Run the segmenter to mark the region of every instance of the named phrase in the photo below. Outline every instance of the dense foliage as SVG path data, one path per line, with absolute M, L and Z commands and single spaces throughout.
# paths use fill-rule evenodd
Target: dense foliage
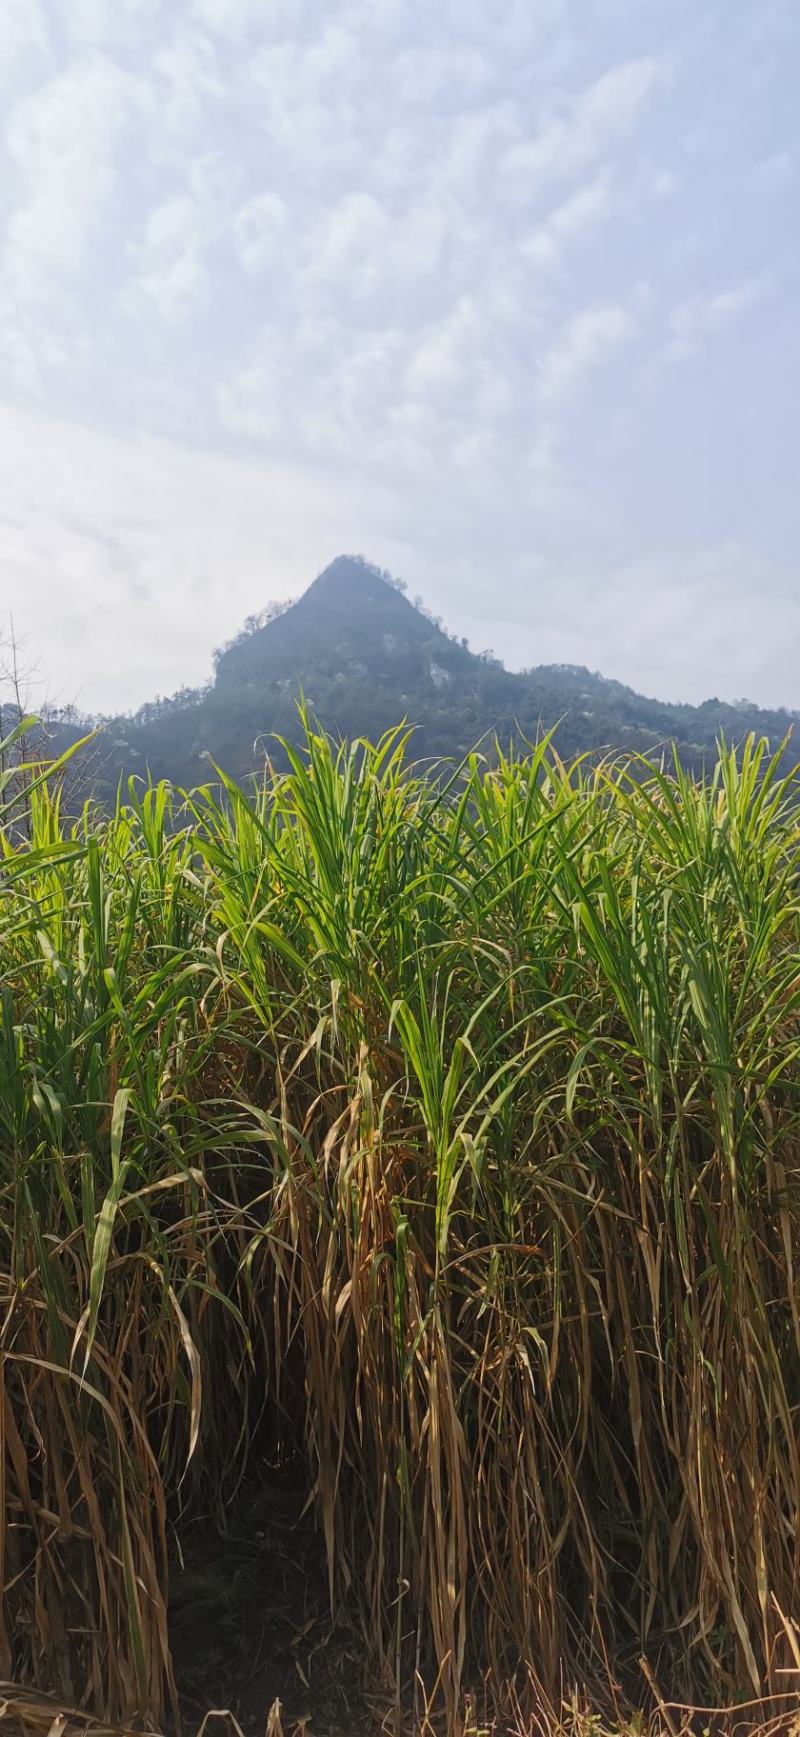
M 0 1047 L 0 1417 L 0 1672 L 86 1698 L 111 1715 L 162 1711 L 173 1693 L 166 1600 L 170 1533 L 195 1506 L 220 1509 L 251 1456 L 301 1454 L 327 1548 L 332 1602 L 356 1601 L 372 1661 L 404 1684 L 417 1665 L 454 1710 L 463 1682 L 485 1670 L 499 1683 L 529 1659 L 546 1685 L 613 1674 L 633 1698 L 642 1691 L 641 1654 L 665 1692 L 703 1700 L 791 1690 L 800 1595 L 800 1330 L 796 1278 L 799 1247 L 800 918 L 796 780 L 751 741 L 703 781 L 641 765 L 563 766 L 550 746 L 431 782 L 408 767 L 403 735 L 344 750 L 311 733 L 255 790 L 131 785 L 112 813 L 62 822 L 56 782 L 9 782 L 0 885 L 2 1032 Z

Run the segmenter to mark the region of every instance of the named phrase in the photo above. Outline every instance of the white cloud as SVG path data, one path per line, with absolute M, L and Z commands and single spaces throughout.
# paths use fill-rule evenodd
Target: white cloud
M 356 124 L 352 103 L 353 88 L 360 76 L 368 80 L 376 76 L 355 33 L 335 18 L 303 40 L 288 32 L 255 51 L 249 65 L 249 74 L 261 108 L 263 122 L 276 146 L 290 150 L 298 164 L 308 165 L 316 177 L 348 151 Z
M 292 32 L 301 27 L 303 19 L 303 0 L 190 0 L 190 13 L 202 26 L 227 40 L 237 42 L 249 33 L 257 31 L 261 34 L 281 31 Z
M 756 49 L 766 56 L 777 55 L 796 44 L 797 22 L 796 0 L 759 0 L 759 5 L 747 13 L 746 24 L 747 32 Z
M 475 98 L 485 90 L 490 79 L 490 66 L 485 56 L 475 48 L 455 43 L 440 48 L 415 46 L 401 50 L 391 67 L 390 73 L 398 101 L 414 109 L 442 101 L 452 104 L 455 95 L 462 100 Z
M 748 191 L 759 194 L 779 188 L 791 181 L 795 173 L 796 161 L 794 154 L 788 150 L 783 150 L 773 154 L 753 165 L 746 178 L 746 186 Z
M 184 319 L 196 305 L 204 289 L 206 278 L 203 256 L 206 239 L 201 212 L 196 202 L 188 196 L 176 195 L 153 210 L 148 218 L 143 242 L 134 250 L 138 268 L 136 277 L 128 292 L 128 303 L 134 308 L 144 300 L 148 311 L 168 323 L 177 323 Z
M 72 44 L 106 48 L 119 43 L 134 44 L 139 36 L 156 22 L 162 7 L 162 0 L 56 0 L 63 28 Z
M 7 227 L 3 271 L 7 287 L 23 301 L 31 298 L 49 301 L 60 280 L 79 275 L 87 263 L 87 248 L 110 199 L 116 176 L 116 152 L 125 124 L 141 94 L 139 85 L 110 60 L 99 56 L 75 63 L 16 104 L 8 118 L 6 144 L 16 176 L 17 201 Z
M 678 546 L 621 563 L 582 564 L 579 571 L 539 572 L 535 582 L 534 618 L 526 630 L 508 621 L 494 635 L 495 650 L 517 663 L 573 661 L 627 683 L 637 691 L 675 702 L 699 703 L 713 696 L 729 701 L 744 696 L 766 707 L 800 702 L 800 692 L 790 662 L 800 634 L 800 595 L 790 567 L 783 569 L 771 562 L 762 548 L 730 539 L 690 550 Z
M 190 132 L 203 121 L 209 105 L 224 98 L 226 88 L 221 75 L 214 44 L 199 32 L 180 28 L 167 46 L 160 49 L 154 57 L 154 67 L 158 84 L 160 109 L 169 130 L 179 136 Z
M 636 321 L 630 312 L 622 306 L 608 305 L 584 310 L 574 316 L 543 359 L 539 372 L 539 389 L 542 402 L 552 408 L 574 391 L 585 377 L 607 361 L 620 346 L 636 334 Z
M 323 280 L 338 280 L 345 273 L 352 284 L 353 275 L 358 279 L 369 278 L 381 264 L 381 256 L 389 238 L 390 219 L 378 199 L 371 193 L 353 190 L 336 203 L 323 219 L 317 231 L 309 238 L 306 276 Z
M 229 433 L 277 452 L 303 454 L 317 463 L 368 467 L 377 479 L 382 457 L 392 439 L 392 418 L 396 397 L 391 381 L 397 380 L 404 341 L 392 328 L 365 330 L 343 348 L 334 323 L 321 317 L 299 320 L 290 338 L 273 328 L 265 328 L 246 362 L 218 390 L 218 410 L 222 425 Z M 307 388 L 298 393 L 297 381 L 304 379 Z
M 607 171 L 603 171 L 552 211 L 522 242 L 521 251 L 526 259 L 538 268 L 546 269 L 558 263 L 564 250 L 605 217 L 610 209 L 610 178 Z
M 70 62 L 64 70 L 18 99 L 8 114 L 5 136 L 9 212 L 0 252 L 0 354 L 16 387 L 39 397 L 50 373 L 60 371 L 68 359 L 73 367 L 90 346 L 88 330 L 70 331 L 72 306 L 89 274 L 93 248 L 101 236 L 116 184 L 119 151 L 132 116 L 143 113 L 147 89 L 107 57 L 96 54 Z
M 784 44 L 798 0 L 763 0 L 772 48 L 755 51 L 747 19 L 697 19 L 690 0 L 603 0 L 588 9 L 570 0 L 120 0 L 0 0 L 0 83 L 9 76 L 0 128 L 0 365 L 17 396 L 41 406 L 45 472 L 59 507 L 35 509 L 35 436 L 22 440 L 33 481 L 5 469 L 6 535 L 17 492 L 24 504 L 8 575 L 16 587 L 52 570 L 75 595 L 117 598 L 141 693 L 200 672 L 169 625 L 171 570 L 192 574 L 190 656 L 217 608 L 187 517 L 209 537 L 203 486 L 221 517 L 240 512 L 254 547 L 227 526 L 213 547 L 231 582 L 231 615 L 208 635 L 221 637 L 264 596 L 249 585 L 271 550 L 298 542 L 297 583 L 340 546 L 362 546 L 387 563 L 403 538 L 413 548 L 413 582 L 459 626 L 464 584 L 474 617 L 497 611 L 500 582 L 510 633 L 500 649 L 515 657 L 536 608 L 528 551 L 535 542 L 540 574 L 576 575 L 573 616 L 557 617 L 563 658 L 584 631 L 580 600 L 645 567 L 667 519 L 681 526 L 674 594 L 697 549 L 768 522 L 775 548 L 798 546 L 787 466 L 794 421 L 793 231 L 772 225 L 768 277 L 761 277 L 763 213 L 752 198 L 791 185 L 794 94 Z M 739 489 L 742 459 L 725 395 L 730 381 L 704 349 L 735 328 L 743 399 L 762 431 Z M 217 448 L 202 460 L 165 446 L 160 496 L 153 451 L 75 431 L 80 418 L 103 428 L 140 428 Z M 100 610 L 62 653 L 116 683 L 112 619 Z M 648 606 L 658 626 L 664 692 L 685 658 L 685 630 L 654 592 Z M 701 402 L 710 427 L 720 398 L 709 476 L 694 488 L 686 426 Z M 159 643 L 150 681 L 143 634 L 125 602 L 138 585 Z M 611 667 L 621 635 L 597 607 L 594 661 Z M 289 480 L 274 528 L 252 503 L 279 475 Z M 56 471 L 58 441 L 81 455 L 88 483 Z M 302 477 L 325 535 L 315 555 L 307 535 Z M 636 332 L 651 336 L 660 321 L 660 354 L 647 375 Z M 769 345 L 754 314 L 768 294 L 775 298 Z M 53 670 L 70 627 L 54 604 Z M 696 358 L 693 372 L 662 368 L 667 356 Z M 631 648 L 648 670 L 645 626 Z M 784 663 L 774 663 L 788 698 L 794 690 Z
M 360 546 L 400 573 L 477 646 L 489 643 L 514 668 L 550 661 L 579 661 L 662 697 L 698 701 L 712 693 L 731 699 L 744 692 L 762 703 L 799 699 L 794 651 L 800 632 L 800 593 L 758 548 L 734 540 L 690 552 L 678 548 L 616 564 L 588 559 L 586 566 L 502 548 L 494 530 L 485 549 L 465 545 L 454 560 L 450 521 L 422 555 L 402 488 L 390 499 L 373 480 L 368 490 L 354 472 L 341 479 L 281 463 L 233 461 L 152 440 L 116 439 L 0 405 L 0 567 L 3 595 L 12 606 L 27 661 L 38 662 L 42 678 L 30 697 L 114 711 L 209 676 L 212 650 L 270 597 L 299 593 L 337 551 Z M 446 508 L 432 479 L 431 508 Z M 487 585 L 487 552 L 493 548 L 492 585 Z
M 0 568 L 3 597 L 11 604 L 28 659 L 38 662 L 48 697 L 62 704 L 73 701 L 100 709 L 120 709 L 210 675 L 212 646 L 236 632 L 245 616 L 271 598 L 302 590 L 334 553 L 366 543 L 402 568 L 404 545 L 377 530 L 386 509 L 381 489 L 373 485 L 368 503 L 356 486 L 345 493 L 335 480 L 312 476 L 283 463 L 272 465 L 207 456 L 163 441 L 114 438 L 0 405 Z
M 482 338 L 482 322 L 480 310 L 473 297 L 463 296 L 440 324 L 425 334 L 412 355 L 406 378 L 407 388 L 412 398 L 427 398 L 445 393 L 450 400 L 459 395 L 470 375 L 471 365 Z
M 652 169 L 648 178 L 650 195 L 658 201 L 672 199 L 679 191 L 681 184 L 680 179 L 675 172 L 667 169 Z
M 511 147 L 505 157 L 505 169 L 510 184 L 519 197 L 526 199 L 537 195 L 542 187 L 580 172 L 593 165 L 616 143 L 627 135 L 638 119 L 660 76 L 659 64 L 652 56 L 627 61 L 610 70 L 585 89 L 573 102 L 566 115 L 552 118 L 528 139 Z
M 231 435 L 259 443 L 267 442 L 286 432 L 282 409 L 288 383 L 286 372 L 282 366 L 277 344 L 263 340 L 247 363 L 235 371 L 231 378 L 220 385 L 217 392 L 217 410 L 222 428 Z
M 253 197 L 242 206 L 234 218 L 233 228 L 238 254 L 243 267 L 249 273 L 257 273 L 274 260 L 279 242 L 286 229 L 287 215 L 285 202 L 274 193 L 266 192 Z
M 388 308 L 398 313 L 398 302 L 407 319 L 419 312 L 415 297 L 426 283 L 441 283 L 442 260 L 449 242 L 453 248 L 469 245 L 468 238 L 457 239 L 457 220 L 451 218 L 434 192 L 394 208 L 367 191 L 351 191 L 332 204 L 302 238 L 301 283 L 328 305 L 356 304 L 370 300 L 379 318 L 384 319 Z
M 698 295 L 686 299 L 673 309 L 669 320 L 671 337 L 667 355 L 676 360 L 686 360 L 695 354 L 705 340 L 724 330 L 764 303 L 774 291 L 774 285 L 771 276 L 765 273 L 745 280 L 729 288 L 706 296 Z
M 36 0 L 4 0 L 0 12 L 0 89 L 8 92 L 34 74 L 46 72 L 52 57 L 43 15 Z

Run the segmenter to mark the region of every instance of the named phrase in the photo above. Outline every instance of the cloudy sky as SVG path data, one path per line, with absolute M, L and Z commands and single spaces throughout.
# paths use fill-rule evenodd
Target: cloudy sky
M 800 298 L 799 0 L 0 0 L 0 614 L 22 635 L 42 693 L 91 708 L 127 707 L 208 675 L 212 650 L 268 599 L 298 593 L 336 552 L 359 551 L 403 576 L 453 628 L 514 666 L 580 661 L 666 698 L 738 697 L 800 706 Z

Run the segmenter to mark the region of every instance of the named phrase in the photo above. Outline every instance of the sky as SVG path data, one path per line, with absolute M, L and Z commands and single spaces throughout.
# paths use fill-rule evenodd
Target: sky
M 800 707 L 800 111 L 799 0 L 0 0 L 0 625 L 12 618 L 36 699 L 116 711 L 209 677 L 212 652 L 269 600 L 298 594 L 338 552 L 359 552 L 398 575 L 456 632 L 517 668 L 545 662 L 582 663 L 665 699 L 732 698 Z

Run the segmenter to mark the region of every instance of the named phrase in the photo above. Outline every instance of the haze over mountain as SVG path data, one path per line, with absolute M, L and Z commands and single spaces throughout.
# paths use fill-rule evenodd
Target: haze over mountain
M 357 555 L 336 558 L 295 603 L 271 606 L 250 620 L 240 635 L 215 655 L 215 678 L 205 689 L 183 689 L 170 699 L 156 699 L 131 716 L 106 719 L 82 779 L 109 796 L 123 774 L 151 772 L 189 786 L 209 777 L 208 755 L 234 775 L 243 777 L 276 748 L 271 736 L 299 737 L 297 700 L 302 695 L 319 723 L 343 737 L 376 736 L 405 719 L 415 726 L 414 753 L 418 757 L 460 756 L 481 740 L 534 738 L 543 728 L 555 727 L 558 746 L 564 754 L 611 748 L 648 752 L 674 740 L 694 765 L 712 752 L 719 734 L 736 741 L 753 730 L 776 746 L 800 717 L 785 710 L 765 711 L 743 702 L 731 706 L 713 698 L 696 707 L 655 700 L 578 665 L 544 665 L 519 673 L 508 672 L 490 653 L 477 654 L 403 594 L 401 584 Z M 50 721 L 56 746 L 76 734 L 75 720 L 58 716 Z

